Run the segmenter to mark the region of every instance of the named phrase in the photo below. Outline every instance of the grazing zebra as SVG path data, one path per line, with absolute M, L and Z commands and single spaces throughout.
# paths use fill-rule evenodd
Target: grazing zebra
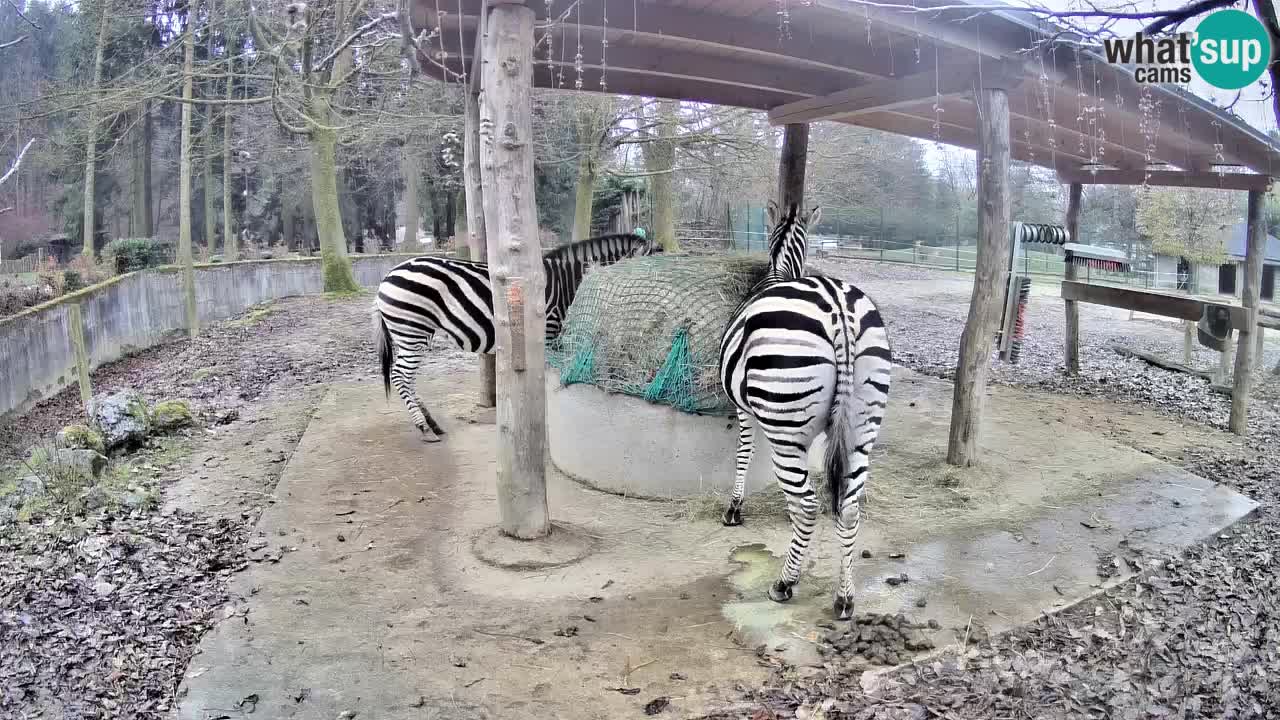
M 409 411 L 412 421 L 427 442 L 435 442 L 445 433 L 416 394 L 414 379 L 423 354 L 436 333 L 443 333 L 464 351 L 493 354 L 495 341 L 492 292 L 488 264 L 440 257 L 424 256 L 411 259 L 392 268 L 380 284 L 373 313 L 375 338 L 378 347 L 384 384 L 388 397 L 393 385 Z M 615 234 L 591 238 L 546 252 L 542 260 L 546 277 L 546 339 L 558 337 L 564 318 L 585 273 L 592 267 L 608 265 L 625 258 L 661 252 L 661 248 L 636 234 Z
M 791 599 L 813 533 L 818 508 L 815 490 L 808 476 L 807 452 L 817 435 L 827 432 L 825 471 L 842 552 L 839 584 L 833 607 L 838 620 L 853 617 L 853 555 L 871 451 L 881 425 L 890 386 L 891 350 L 886 329 L 874 302 L 852 284 L 821 276 L 805 276 L 806 228 L 818 222 L 819 208 L 804 216 L 794 204 L 779 218 L 777 206 L 770 204 L 770 266 L 767 274 L 733 315 L 721 340 L 720 375 L 722 386 L 737 408 L 739 434 L 734 491 L 722 518 L 725 525 L 741 525 L 746 472 L 753 454 L 752 418 L 760 425 L 771 447 L 775 474 L 785 496 L 793 532 L 781 576 L 769 589 L 770 598 L 780 603 Z

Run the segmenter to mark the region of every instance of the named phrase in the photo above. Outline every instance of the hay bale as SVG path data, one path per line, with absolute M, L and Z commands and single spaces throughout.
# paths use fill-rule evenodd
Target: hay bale
M 590 383 L 610 392 L 621 392 L 689 412 L 729 415 L 733 407 L 720 388 L 718 376 L 719 341 L 733 311 L 768 269 L 763 257 L 733 256 L 658 255 L 632 259 L 588 272 L 568 312 L 560 338 L 548 349 L 548 363 L 560 370 L 562 384 Z

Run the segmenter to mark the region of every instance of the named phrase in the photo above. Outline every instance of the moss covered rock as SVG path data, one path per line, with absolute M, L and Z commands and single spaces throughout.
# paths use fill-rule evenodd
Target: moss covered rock
M 95 430 L 84 425 L 69 425 L 59 431 L 56 438 L 58 448 L 92 450 L 100 454 L 106 454 L 105 444 L 102 435 Z
M 194 416 L 188 403 L 183 400 L 166 400 L 158 403 L 151 409 L 150 416 L 151 425 L 156 431 L 167 432 L 187 427 L 194 425 Z

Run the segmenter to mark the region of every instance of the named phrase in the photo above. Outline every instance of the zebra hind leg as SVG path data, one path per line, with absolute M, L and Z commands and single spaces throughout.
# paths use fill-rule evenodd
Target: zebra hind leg
M 754 430 L 749 414 L 738 409 L 739 445 L 736 455 L 736 470 L 735 481 L 730 501 L 722 517 L 722 524 L 726 526 L 739 526 L 743 524 L 742 511 L 745 494 L 745 477 L 753 455 L 754 445 Z
M 776 602 L 788 602 L 793 596 L 792 588 L 799 580 L 801 571 L 814 530 L 817 514 L 817 497 L 809 477 L 807 466 L 807 452 L 799 450 L 792 445 L 781 445 L 770 437 L 773 448 L 773 463 L 778 482 L 787 497 L 788 512 L 793 532 L 780 578 L 769 588 L 769 597 Z
M 854 579 L 853 574 L 854 552 L 861 521 L 861 507 L 866 475 L 867 459 L 865 452 L 856 451 L 853 465 L 854 469 L 863 468 L 864 472 L 849 476 L 846 480 L 844 494 L 839 500 L 839 511 L 835 519 L 835 530 L 841 546 L 840 574 L 839 585 L 834 600 L 834 613 L 837 620 L 852 620 L 854 609 Z
M 427 341 L 397 345 L 394 363 L 390 374 L 391 383 L 409 411 L 413 423 L 422 435 L 425 442 L 439 442 L 441 432 L 425 406 L 417 396 L 415 385 L 415 378 Z

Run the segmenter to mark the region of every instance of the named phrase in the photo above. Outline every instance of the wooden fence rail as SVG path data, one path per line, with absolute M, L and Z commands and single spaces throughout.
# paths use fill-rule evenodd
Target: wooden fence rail
M 0 260 L 0 275 L 12 275 L 38 272 L 43 263 L 44 258 L 43 254 L 43 250 L 38 250 L 36 254 L 14 259 L 4 260 Z

